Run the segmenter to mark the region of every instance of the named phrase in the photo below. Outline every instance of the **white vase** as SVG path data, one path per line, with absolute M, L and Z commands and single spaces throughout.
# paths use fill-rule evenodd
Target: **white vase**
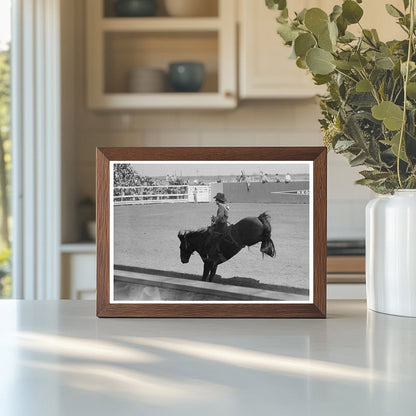
M 379 312 L 396 315 L 416 317 L 416 190 L 397 190 L 393 196 L 380 196 L 367 204 L 366 211 L 366 275 L 367 305 L 369 309 Z

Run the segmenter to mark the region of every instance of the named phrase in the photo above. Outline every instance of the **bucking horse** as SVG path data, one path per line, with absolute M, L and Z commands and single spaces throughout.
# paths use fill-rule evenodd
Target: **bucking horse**
M 226 230 L 219 239 L 213 239 L 211 227 L 202 228 L 198 230 L 192 231 L 179 232 L 178 237 L 180 241 L 180 256 L 182 263 L 188 263 L 190 258 L 193 253 L 197 252 L 200 256 L 204 264 L 202 279 L 204 281 L 212 281 L 216 273 L 218 265 L 227 261 L 233 257 L 245 247 L 249 247 L 261 242 L 260 252 L 274 258 L 276 254 L 275 246 L 271 238 L 271 229 L 270 218 L 267 213 L 263 213 L 257 217 L 247 217 L 242 219 L 235 224 L 228 226 Z M 216 247 L 212 247 L 215 243 Z

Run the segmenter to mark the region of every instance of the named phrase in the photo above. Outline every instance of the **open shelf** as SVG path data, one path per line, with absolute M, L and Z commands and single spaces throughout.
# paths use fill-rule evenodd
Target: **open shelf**
M 173 93 L 141 94 L 106 94 L 101 97 L 100 102 L 94 107 L 104 109 L 112 109 L 114 108 L 121 109 L 200 109 L 235 108 L 235 103 L 233 97 L 221 96 L 216 93 Z
M 81 253 L 92 254 L 96 253 L 96 246 L 95 242 L 87 241 L 83 242 L 69 243 L 62 243 L 60 249 L 61 253 L 72 254 Z
M 170 63 L 180 61 L 194 61 L 203 62 L 205 69 L 205 80 L 200 92 L 190 94 L 194 95 L 204 93 L 218 93 L 218 41 L 216 32 L 193 33 L 183 32 L 144 33 L 130 32 L 114 32 L 105 34 L 104 44 L 105 64 L 105 81 L 104 90 L 105 94 L 130 94 L 128 86 L 129 71 L 140 68 L 149 68 L 163 70 L 167 76 Z M 156 94 L 170 94 L 174 92 L 168 82 L 165 91 Z M 191 93 L 182 93 L 174 98 L 185 98 Z
M 219 17 L 219 0 L 204 0 L 204 11 L 197 16 L 193 17 L 186 17 L 186 19 L 193 19 L 197 17 Z M 103 7 L 103 11 L 102 16 L 107 19 L 114 17 L 116 17 L 115 10 L 115 4 L 117 0 L 98 0 L 102 2 Z M 175 18 L 169 15 L 168 8 L 165 3 L 167 1 L 172 1 L 170 0 L 157 0 L 157 12 L 155 17 L 142 17 L 138 19 L 153 19 L 159 17 Z M 120 19 L 126 20 L 135 19 L 130 17 L 120 17 Z
M 96 110 L 113 109 L 167 109 L 171 108 L 198 109 L 224 109 L 235 108 L 237 104 L 236 55 L 236 16 L 235 3 L 228 0 L 211 0 L 217 9 L 216 16 L 194 17 L 168 17 L 160 6 L 158 16 L 152 17 L 114 17 L 113 1 L 90 0 L 86 3 L 87 11 L 87 81 L 88 107 Z M 166 81 L 166 86 L 160 87 L 165 81 L 158 80 L 158 88 L 141 88 L 140 91 L 160 91 L 149 93 L 137 93 L 137 89 L 129 88 L 129 77 L 133 70 L 154 69 L 164 71 L 167 76 L 170 63 L 185 61 L 201 62 L 205 69 L 205 81 L 199 92 L 177 93 Z
M 201 31 L 209 31 L 218 30 L 220 26 L 220 20 L 217 18 L 186 18 L 157 17 L 153 18 L 111 18 L 103 19 L 101 26 L 102 30 L 108 32 L 116 31 L 119 32 L 124 31 L 150 32 L 180 31 L 192 31 L 196 32 Z

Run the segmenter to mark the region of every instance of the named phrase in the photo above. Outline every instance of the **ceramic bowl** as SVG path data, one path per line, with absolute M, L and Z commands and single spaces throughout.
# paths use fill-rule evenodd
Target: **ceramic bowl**
M 169 79 L 173 89 L 178 92 L 196 92 L 200 90 L 204 82 L 205 78 L 205 69 L 204 64 L 200 62 L 195 62 L 186 61 L 182 62 L 174 62 L 169 65 Z
M 165 71 L 160 69 L 144 68 L 137 68 L 130 71 L 128 78 L 128 91 L 131 93 L 161 93 L 167 91 L 167 75 Z
M 123 17 L 147 17 L 156 15 L 157 11 L 157 4 L 156 0 L 118 0 L 114 5 L 114 9 L 116 16 Z

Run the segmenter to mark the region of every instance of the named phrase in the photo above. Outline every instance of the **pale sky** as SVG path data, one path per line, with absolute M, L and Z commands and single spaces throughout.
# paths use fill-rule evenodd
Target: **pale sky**
M 10 41 L 11 33 L 11 0 L 0 0 L 0 46 Z
M 287 173 L 294 174 L 305 174 L 309 173 L 309 164 L 304 162 L 296 163 L 278 162 L 266 163 L 243 163 L 239 162 L 234 164 L 226 163 L 220 163 L 216 162 L 211 164 L 205 163 L 162 163 L 156 163 L 130 162 L 136 171 L 143 176 L 164 176 L 167 174 L 173 174 L 185 176 L 209 176 L 240 175 L 242 169 L 246 175 L 257 174 L 261 171 L 268 174 L 279 174 L 283 175 Z

